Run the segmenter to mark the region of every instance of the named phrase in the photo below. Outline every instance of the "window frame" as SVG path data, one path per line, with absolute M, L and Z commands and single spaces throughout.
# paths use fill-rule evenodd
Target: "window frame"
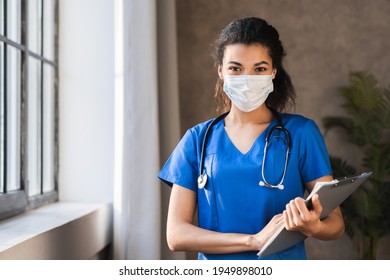
M 45 0 L 40 0 L 41 16 L 40 21 L 40 54 L 30 50 L 28 46 L 28 35 L 29 30 L 28 25 L 29 20 L 28 7 L 28 0 L 20 0 L 21 18 L 21 39 L 20 43 L 10 40 L 7 36 L 7 2 L 14 0 L 0 0 L 3 5 L 3 10 L 4 14 L 0 16 L 0 20 L 3 20 L 3 27 L 4 33 L 0 35 L 0 41 L 3 45 L 3 56 L 2 74 L 0 78 L 4 83 L 0 84 L 2 88 L 0 94 L 3 94 L 4 105 L 4 119 L 3 134 L 4 144 L 1 151 L 4 159 L 3 170 L 4 179 L 3 192 L 0 192 L 0 220 L 40 206 L 58 201 L 58 188 L 59 154 L 58 128 L 59 122 L 58 87 L 58 51 L 59 17 L 59 0 L 53 0 L 54 19 L 53 28 L 54 58 L 51 60 L 45 57 L 44 48 L 44 4 Z M 43 132 L 43 128 L 40 131 L 41 135 L 39 138 L 41 148 L 39 156 L 41 165 L 40 180 L 40 194 L 29 197 L 29 191 L 27 171 L 28 157 L 28 100 L 29 58 L 36 58 L 40 63 L 40 87 L 39 91 L 41 102 L 43 102 L 44 86 L 43 82 L 44 78 L 45 64 L 51 66 L 54 72 L 53 83 L 52 87 L 53 91 L 53 120 L 54 124 L 53 139 L 53 181 L 53 189 L 49 192 L 44 193 L 43 179 L 44 144 Z M 20 174 L 20 185 L 18 190 L 7 191 L 7 100 L 7 47 L 8 45 L 20 51 L 21 55 L 20 61 L 21 88 L 19 108 L 20 112 Z M 44 108 L 42 104 L 40 108 L 40 117 L 39 121 L 43 127 L 43 115 Z

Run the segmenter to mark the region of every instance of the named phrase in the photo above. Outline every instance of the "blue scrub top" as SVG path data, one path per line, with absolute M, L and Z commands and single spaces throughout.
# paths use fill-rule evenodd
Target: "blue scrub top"
M 207 186 L 203 189 L 199 189 L 197 183 L 201 153 L 201 147 L 205 132 L 212 120 L 200 124 L 188 130 L 175 149 L 157 176 L 170 186 L 175 184 L 197 192 L 198 202 L 198 227 L 218 232 L 254 234 L 259 232 L 271 219 L 275 215 L 283 212 L 287 203 L 294 198 L 304 196 L 305 189 L 304 182 L 309 182 L 326 175 L 332 174 L 328 154 L 323 137 L 315 122 L 302 116 L 286 113 L 281 115 L 284 127 L 289 131 L 291 138 L 291 148 L 283 190 L 259 186 L 259 182 L 263 180 L 261 171 L 266 137 L 270 129 L 277 124 L 276 118 L 262 134 L 258 136 L 250 150 L 244 154 L 237 149 L 228 137 L 222 120 L 214 125 L 208 137 L 204 168 L 208 176 Z M 286 152 L 285 135 L 276 129 L 272 134 L 267 153 L 265 168 L 265 175 L 268 182 L 275 185 L 279 183 L 282 176 Z M 281 252 L 265 257 L 265 259 L 307 259 L 303 241 L 297 245 Z M 229 254 L 205 254 L 201 252 L 197 255 L 199 259 L 259 259 L 256 251 Z

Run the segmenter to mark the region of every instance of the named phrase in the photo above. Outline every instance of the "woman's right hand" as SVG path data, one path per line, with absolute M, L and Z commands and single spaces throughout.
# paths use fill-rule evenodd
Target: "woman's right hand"
M 283 214 L 279 214 L 274 216 L 266 226 L 258 233 L 254 235 L 253 236 L 253 242 L 252 247 L 253 245 L 254 250 L 260 250 L 266 243 L 274 234 L 276 231 L 280 229 L 280 227 L 284 226 L 284 221 Z

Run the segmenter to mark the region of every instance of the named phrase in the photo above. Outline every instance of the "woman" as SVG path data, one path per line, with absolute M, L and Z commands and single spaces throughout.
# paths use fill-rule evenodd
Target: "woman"
M 288 104 L 294 104 L 295 93 L 290 79 L 283 67 L 284 51 L 277 30 L 260 18 L 243 18 L 232 22 L 222 31 L 215 45 L 214 57 L 219 77 L 216 88 L 216 97 L 218 108 L 224 115 L 210 126 L 213 120 L 202 123 L 188 130 L 160 172 L 158 177 L 172 187 L 167 222 L 167 241 L 171 250 L 199 251 L 198 259 L 258 259 L 257 253 L 277 229 L 283 224 L 286 229 L 324 240 L 337 239 L 344 231 L 344 224 L 340 208 L 335 209 L 327 218 L 320 220 L 321 204 L 317 196 L 313 197 L 311 211 L 306 208 L 303 198 L 305 190 L 310 192 L 317 181 L 329 181 L 333 179 L 327 151 L 321 133 L 313 121 L 302 116 L 278 112 L 283 111 Z M 268 259 L 307 259 L 303 241 L 297 245 L 266 257 Z M 204 159 L 202 161 L 202 147 L 207 128 L 211 129 L 205 143 Z M 198 210 L 198 226 L 193 224 L 193 217 Z M 267 135 L 269 139 L 268 148 L 264 150 Z M 283 126 L 270 132 L 276 124 Z

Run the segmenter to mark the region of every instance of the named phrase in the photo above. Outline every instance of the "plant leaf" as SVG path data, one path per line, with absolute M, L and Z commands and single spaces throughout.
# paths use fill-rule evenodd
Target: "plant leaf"
M 377 81 L 372 75 L 362 72 L 350 72 L 350 86 L 340 88 L 340 92 L 345 98 L 347 102 L 343 105 L 347 110 L 347 111 L 353 115 L 358 115 L 365 111 L 369 111 L 376 107 L 380 100 L 381 89 L 377 85 Z
M 340 178 L 355 175 L 356 173 L 356 168 L 351 165 L 345 160 L 342 159 L 338 157 L 330 156 L 330 160 L 334 178 Z

